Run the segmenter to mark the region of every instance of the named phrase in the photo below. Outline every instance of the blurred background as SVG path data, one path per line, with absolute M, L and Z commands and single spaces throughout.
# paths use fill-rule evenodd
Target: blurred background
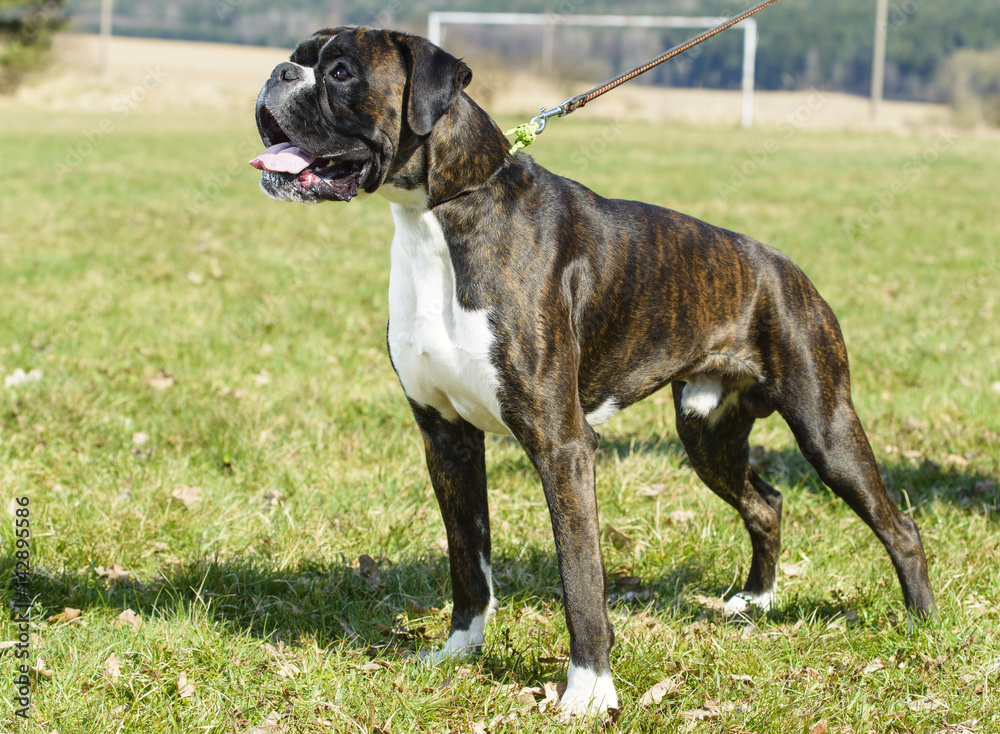
M 468 61 L 477 73 L 471 95 L 497 115 L 534 111 L 632 67 L 697 33 L 695 29 L 571 27 L 564 20 L 582 14 L 731 16 L 745 7 L 734 0 L 673 0 L 669 2 L 613 2 L 609 0 L 495 1 L 388 0 L 376 3 L 347 0 L 178 0 L 166 4 L 150 0 L 0 0 L 0 89 L 27 105 L 101 107 L 159 67 L 170 83 L 144 109 L 240 105 L 257 89 L 263 76 L 299 40 L 320 26 L 360 24 L 390 27 L 426 34 L 430 10 L 552 13 L 552 27 L 447 25 L 442 44 Z M 801 124 L 824 127 L 905 129 L 950 124 L 984 133 L 1000 127 L 1000 8 L 995 0 L 889 0 L 885 3 L 884 104 L 872 111 L 875 29 L 879 0 L 786 0 L 760 14 L 755 77 L 757 123 L 775 123 L 805 103 L 817 89 L 830 96 Z M 643 76 L 592 106 L 596 114 L 728 124 L 739 120 L 744 34 L 731 30 Z M 111 40 L 100 43 L 101 24 Z

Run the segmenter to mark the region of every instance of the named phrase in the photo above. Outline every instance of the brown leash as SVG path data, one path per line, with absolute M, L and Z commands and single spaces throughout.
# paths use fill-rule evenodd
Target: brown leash
M 739 14 L 685 42 L 672 48 L 660 56 L 613 79 L 584 93 L 570 98 L 553 108 L 545 108 L 528 123 L 509 131 L 504 135 L 516 135 L 516 141 L 511 149 L 511 154 L 533 142 L 535 136 L 543 130 L 549 117 L 562 117 L 567 115 L 607 92 L 666 61 L 682 53 L 764 9 L 780 1 L 768 0 Z

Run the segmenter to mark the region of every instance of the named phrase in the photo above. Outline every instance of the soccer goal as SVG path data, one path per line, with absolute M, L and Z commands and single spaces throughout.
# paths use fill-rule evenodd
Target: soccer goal
M 438 45 L 442 45 L 444 26 L 457 24 L 474 25 L 514 25 L 541 26 L 543 30 L 542 53 L 542 68 L 544 73 L 550 73 L 552 68 L 555 29 L 559 26 L 613 27 L 630 28 L 688 28 L 692 29 L 711 28 L 725 22 L 729 18 L 717 17 L 650 16 L 624 15 L 583 15 L 435 11 L 428 14 L 428 39 Z M 757 38 L 757 24 L 755 18 L 748 18 L 733 27 L 744 31 L 742 78 L 741 124 L 746 128 L 752 126 L 754 109 L 753 95 Z

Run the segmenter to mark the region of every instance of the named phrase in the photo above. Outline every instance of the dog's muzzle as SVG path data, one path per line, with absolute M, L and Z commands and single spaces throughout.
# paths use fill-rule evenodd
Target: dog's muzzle
M 265 87 L 258 100 L 257 121 L 261 137 L 268 148 L 248 162 L 262 172 L 260 186 L 266 193 L 276 199 L 306 202 L 331 201 L 349 201 L 357 195 L 370 165 L 372 156 L 368 148 L 361 144 L 328 154 L 312 155 L 295 144 L 289 134 L 283 129 L 265 102 L 267 96 Z

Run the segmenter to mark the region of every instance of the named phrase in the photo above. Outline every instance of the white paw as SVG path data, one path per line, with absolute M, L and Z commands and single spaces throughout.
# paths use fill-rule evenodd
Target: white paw
M 481 648 L 484 642 L 485 627 L 496 612 L 498 605 L 496 599 L 492 598 L 485 612 L 474 618 L 467 630 L 453 631 L 449 636 L 444 646 L 440 651 L 428 652 L 421 656 L 421 661 L 429 665 L 435 665 L 446 660 L 459 660 L 464 658 Z
M 723 609 L 723 613 L 727 616 L 734 616 L 746 613 L 751 605 L 756 607 L 762 611 L 769 611 L 775 599 L 775 595 L 773 590 L 759 594 L 753 594 L 743 591 L 739 592 L 727 601 Z
M 560 716 L 565 719 L 598 715 L 610 708 L 618 708 L 617 694 L 610 673 L 597 673 L 588 669 L 578 667 L 571 663 L 569 667 L 567 686 L 559 702 Z
M 426 664 L 432 666 L 447 660 L 461 660 L 479 649 L 484 641 L 483 629 L 486 624 L 476 624 L 481 618 L 477 617 L 468 630 L 453 632 L 448 638 L 443 648 L 438 651 L 429 651 L 420 659 Z

